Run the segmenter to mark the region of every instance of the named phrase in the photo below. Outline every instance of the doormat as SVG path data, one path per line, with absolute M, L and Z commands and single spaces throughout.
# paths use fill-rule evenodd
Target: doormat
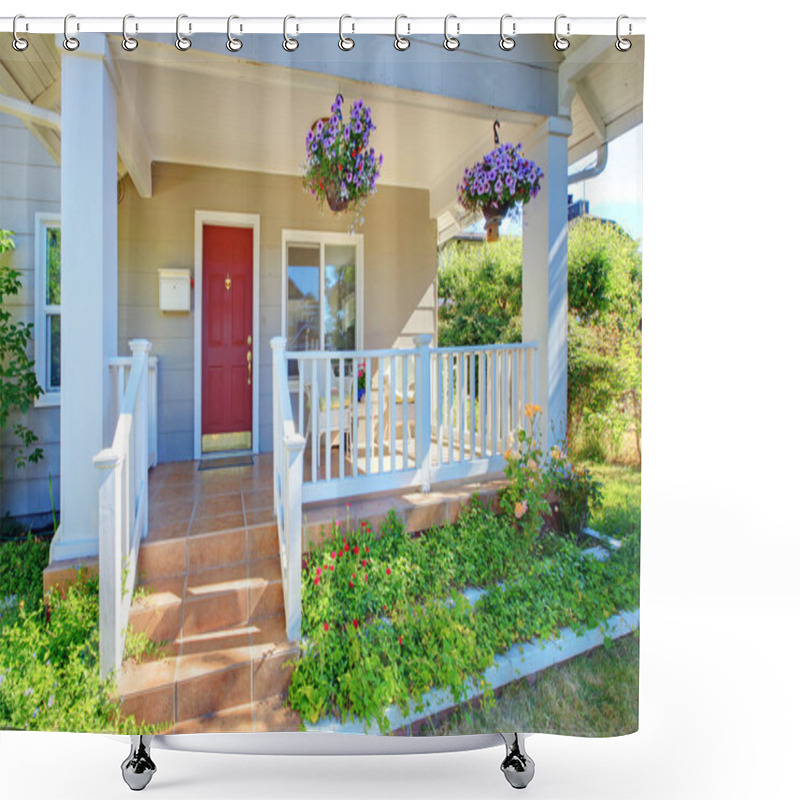
M 210 458 L 201 460 L 198 467 L 199 471 L 203 471 L 213 469 L 230 467 L 253 466 L 253 457 L 249 454 L 235 456 L 218 458 Z

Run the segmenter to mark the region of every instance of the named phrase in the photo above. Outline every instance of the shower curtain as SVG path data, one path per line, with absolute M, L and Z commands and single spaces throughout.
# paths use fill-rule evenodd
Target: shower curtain
M 458 35 L 454 20 L 442 35 L 368 35 L 301 34 L 289 19 L 283 35 L 245 34 L 230 20 L 228 36 L 181 30 L 176 34 L 26 33 L 26 48 L 4 33 L 0 42 L 0 359 L 11 366 L 3 376 L 0 584 L 0 728 L 123 733 L 323 730 L 388 735 L 439 735 L 518 730 L 594 736 L 628 734 L 638 725 L 639 475 L 641 460 L 641 207 L 623 203 L 639 192 L 644 37 L 618 48 L 613 37 L 527 35 Z

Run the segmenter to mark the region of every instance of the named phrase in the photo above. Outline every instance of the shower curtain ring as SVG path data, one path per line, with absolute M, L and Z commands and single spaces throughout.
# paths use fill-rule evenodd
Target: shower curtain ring
M 554 26 L 554 41 L 553 45 L 556 50 L 562 52 L 569 48 L 570 44 L 569 40 L 563 37 L 559 34 L 558 27 L 559 20 L 568 18 L 564 14 L 560 14 L 555 17 Z M 567 36 L 570 32 L 570 23 L 567 21 Z
M 227 39 L 226 46 L 229 51 L 233 52 L 237 52 L 242 48 L 243 44 L 242 40 L 232 36 L 231 27 L 232 20 L 239 19 L 239 17 L 235 15 L 231 15 L 228 19 L 227 26 Z
M 444 39 L 443 46 L 450 51 L 456 50 L 460 46 L 460 42 L 457 36 L 451 36 L 448 31 L 448 24 L 450 19 L 455 19 L 457 18 L 455 14 L 449 14 L 445 16 L 444 27 Z M 458 34 L 460 27 L 460 23 L 456 22 L 456 34 Z
M 504 33 L 504 26 L 505 20 L 512 18 L 512 14 L 502 14 L 500 21 L 500 38 L 499 45 L 502 50 L 509 51 L 513 49 L 516 43 L 513 37 Z M 516 33 L 516 25 L 512 21 L 512 34 Z
M 64 33 L 63 48 L 69 52 L 73 52 L 79 48 L 80 44 L 79 40 L 75 37 L 69 35 L 68 28 L 69 20 L 77 18 L 75 14 L 67 14 L 64 19 Z M 79 26 L 76 22 L 76 30 L 79 30 Z
M 621 52 L 625 52 L 632 47 L 632 42 L 628 39 L 622 37 L 620 32 L 621 28 L 620 22 L 624 19 L 629 19 L 627 15 L 621 15 L 617 18 L 616 29 L 616 36 L 617 40 L 614 46 Z M 629 22 L 628 29 L 629 35 L 631 31 L 631 26 Z
M 288 35 L 288 24 L 289 20 L 294 20 L 297 18 L 291 15 L 287 15 L 284 19 L 283 32 L 284 40 L 282 44 L 285 51 L 293 52 L 299 48 L 299 40 Z M 299 26 L 296 26 L 296 32 L 299 32 Z
M 410 46 L 410 41 L 408 38 L 404 37 L 399 34 L 399 21 L 402 19 L 407 19 L 407 15 L 398 15 L 395 19 L 395 40 L 394 45 L 397 50 L 402 51 L 407 50 Z M 410 33 L 410 25 L 407 23 L 408 33 Z
M 12 29 L 13 39 L 12 46 L 16 51 L 21 52 L 28 48 L 29 43 L 28 40 L 19 36 L 17 32 L 17 24 L 19 19 L 25 19 L 24 15 L 18 14 L 13 18 Z
M 179 14 L 176 19 L 176 38 L 175 45 L 178 50 L 182 51 L 186 51 L 191 48 L 192 44 L 190 39 L 182 35 L 180 28 L 181 20 L 189 18 L 187 14 Z
M 343 24 L 345 19 L 353 19 L 350 15 L 345 14 L 340 17 L 339 24 L 339 37 L 340 37 L 338 45 L 344 51 L 352 50 L 355 44 L 354 40 L 349 37 L 345 37 L 343 33 Z M 352 29 L 354 32 L 355 27 L 353 23 Z
M 128 35 L 127 30 L 127 21 L 130 19 L 134 19 L 134 15 L 128 14 L 123 17 L 122 28 L 122 36 L 121 47 L 128 52 L 132 52 L 137 48 L 139 43 L 137 39 Z

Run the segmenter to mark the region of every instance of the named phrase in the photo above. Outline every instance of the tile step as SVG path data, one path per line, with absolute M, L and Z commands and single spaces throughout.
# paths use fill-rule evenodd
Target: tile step
M 180 643 L 180 655 L 139 663 L 125 661 L 118 679 L 118 694 L 122 699 L 123 715 L 133 714 L 141 723 L 173 725 L 213 714 L 218 714 L 227 709 L 265 701 L 269 698 L 286 692 L 291 675 L 291 668 L 285 666 L 299 655 L 299 646 L 285 640 L 283 615 L 244 629 L 231 629 L 226 636 L 206 635 L 188 637 Z

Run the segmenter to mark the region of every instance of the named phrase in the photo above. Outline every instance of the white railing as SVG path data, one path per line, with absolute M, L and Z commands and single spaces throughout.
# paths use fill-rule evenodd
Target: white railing
M 157 449 L 158 391 L 157 376 L 158 358 L 150 355 L 148 362 L 148 438 L 149 466 L 154 468 L 157 464 Z M 109 359 L 109 367 L 111 371 L 113 388 L 112 393 L 115 403 L 112 418 L 118 418 L 121 412 L 126 388 L 133 364 L 133 357 L 118 356 Z
M 297 351 L 285 353 L 287 364 L 296 363 L 297 431 L 308 440 L 311 457 L 309 473 L 303 485 L 303 500 L 308 502 L 414 486 L 428 492 L 432 483 L 481 475 L 503 470 L 505 452 L 523 421 L 525 403 L 536 402 L 538 373 L 536 342 L 472 347 L 430 348 L 430 336 L 418 336 L 414 348 L 339 352 Z
M 152 346 L 149 341 L 139 339 L 129 342 L 133 356 L 129 359 L 112 359 L 111 368 L 116 380 L 117 422 L 112 445 L 94 456 L 95 465 L 102 473 L 99 498 L 100 645 L 100 669 L 102 678 L 122 665 L 127 626 L 134 586 L 140 540 L 146 536 L 148 523 L 148 469 L 158 460 L 155 445 L 155 393 L 157 360 L 149 357 Z
M 536 342 L 459 348 L 431 348 L 429 335 L 415 337 L 415 348 L 353 351 L 286 351 L 286 339 L 278 336 L 272 340 L 273 361 L 274 503 L 279 534 L 287 634 L 290 641 L 299 639 L 301 615 L 302 503 L 414 486 L 428 492 L 432 483 L 499 472 L 505 464 L 504 454 L 524 421 L 525 404 L 537 402 L 538 354 Z M 307 443 L 311 463 L 303 463 Z
M 289 391 L 286 355 L 286 338 L 276 337 L 271 340 L 273 359 L 273 466 L 274 508 L 278 529 L 287 637 L 289 641 L 296 641 L 300 638 L 301 615 L 302 525 L 301 517 L 302 508 L 303 454 L 306 440 L 296 432 Z

